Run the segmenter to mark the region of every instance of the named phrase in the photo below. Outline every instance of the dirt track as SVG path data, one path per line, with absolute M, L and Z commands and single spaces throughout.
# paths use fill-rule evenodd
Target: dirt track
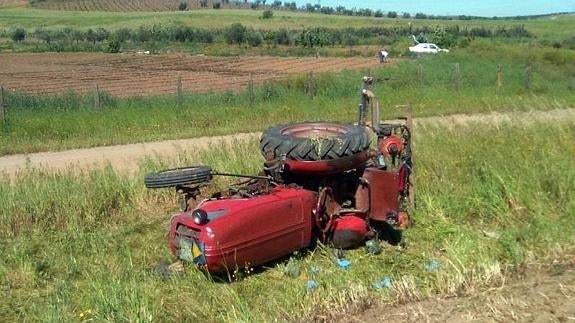
M 4 88 L 30 93 L 54 94 L 72 91 L 80 93 L 94 91 L 96 84 L 100 90 L 115 96 L 131 96 L 157 94 L 176 94 L 178 86 L 178 78 L 181 78 L 183 91 L 204 92 L 223 90 L 235 91 L 246 87 L 251 77 L 255 84 L 310 72 L 320 72 L 348 70 L 363 70 L 380 66 L 376 58 L 351 57 L 347 58 L 329 57 L 271 57 L 261 56 L 217 57 L 183 54 L 164 54 L 160 55 L 131 53 L 110 54 L 96 53 L 60 53 L 56 54 L 46 53 L 0 53 L 0 79 Z
M 530 269 L 500 286 L 477 292 L 471 295 L 447 298 L 432 298 L 421 301 L 398 305 L 377 304 L 354 315 L 348 314 L 338 317 L 334 322 L 463 322 L 575 322 L 575 264 L 572 259 L 566 262 L 558 262 L 545 269 Z
M 184 151 L 195 151 L 219 144 L 245 140 L 259 140 L 259 133 L 244 133 L 225 136 L 205 137 L 133 144 L 69 150 L 57 152 L 48 152 L 12 155 L 0 157 L 0 171 L 12 175 L 28 166 L 57 170 L 66 169 L 73 165 L 79 168 L 97 168 L 109 164 L 115 169 L 121 171 L 132 171 L 138 169 L 138 162 L 145 157 L 173 157 Z M 455 115 L 444 117 L 434 117 L 415 119 L 415 126 L 451 126 L 472 123 L 490 123 L 513 122 L 525 123 L 536 121 L 546 121 L 571 122 L 575 121 L 575 109 L 562 109 L 558 110 L 522 112 L 518 113 L 497 113 L 466 115 Z

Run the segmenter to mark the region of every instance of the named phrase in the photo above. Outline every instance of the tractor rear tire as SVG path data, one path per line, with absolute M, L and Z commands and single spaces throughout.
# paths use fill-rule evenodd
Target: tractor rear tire
M 268 157 L 270 153 L 276 158 L 283 156 L 296 160 L 308 161 L 331 160 L 354 155 L 368 149 L 370 145 L 370 139 L 369 134 L 365 127 L 348 124 L 319 122 L 305 122 L 274 126 L 264 131 L 260 140 L 260 148 L 264 157 Z
M 199 184 L 207 182 L 212 179 L 212 169 L 208 166 L 199 165 L 201 166 L 193 166 L 169 169 L 151 173 L 145 175 L 144 181 L 147 188 L 158 188 L 173 187 L 181 185 Z

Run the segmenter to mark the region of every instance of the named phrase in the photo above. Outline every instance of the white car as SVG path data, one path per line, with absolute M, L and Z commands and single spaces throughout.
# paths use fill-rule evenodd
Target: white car
M 443 49 L 432 43 L 419 43 L 415 45 L 408 48 L 411 53 L 434 53 L 445 52 L 449 52 L 449 50 L 447 49 Z

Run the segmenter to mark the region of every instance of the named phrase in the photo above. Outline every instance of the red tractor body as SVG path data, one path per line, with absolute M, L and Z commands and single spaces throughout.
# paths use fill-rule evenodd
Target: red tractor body
M 263 264 L 309 246 L 316 240 L 343 249 L 358 247 L 370 239 L 377 238 L 381 226 L 404 227 L 408 221 L 407 210 L 413 203 L 413 191 L 410 175 L 412 171 L 411 138 L 411 116 L 394 123 L 380 123 L 377 103 L 369 89 L 372 79 L 364 78 L 358 125 L 319 122 L 281 125 L 270 128 L 264 132 L 260 141 L 260 148 L 265 160 L 262 175 L 252 176 L 218 173 L 205 166 L 194 166 L 148 174 L 145 179 L 147 188 L 176 187 L 183 199 L 182 212 L 172 217 L 169 228 L 168 245 L 173 254 L 182 260 L 196 264 L 212 273 L 219 273 Z M 212 179 L 213 175 L 235 176 L 249 178 L 198 203 L 188 203 L 200 196 L 200 188 Z M 366 126 L 365 117 L 370 102 L 373 114 L 372 127 Z M 378 143 L 372 148 L 369 130 L 374 130 Z
M 317 198 L 315 193 L 307 190 L 280 186 L 272 189 L 269 193 L 251 197 L 243 197 L 237 196 L 220 199 L 204 200 L 194 210 L 181 213 L 172 218 L 169 233 L 169 246 L 172 252 L 179 257 L 205 267 L 211 272 L 233 271 L 238 266 L 259 265 L 308 246 L 312 240 L 313 223 L 310 210 L 315 206 Z M 204 210 L 208 216 L 205 221 L 193 221 L 196 210 Z

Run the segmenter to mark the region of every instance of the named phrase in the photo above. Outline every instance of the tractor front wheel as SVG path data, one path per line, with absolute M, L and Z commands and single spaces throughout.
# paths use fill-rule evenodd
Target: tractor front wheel
M 208 166 L 199 165 L 201 166 L 193 166 L 169 169 L 157 172 L 150 173 L 145 176 L 144 180 L 146 188 L 158 188 L 173 187 L 181 185 L 199 184 L 207 182 L 212 179 L 212 169 Z

